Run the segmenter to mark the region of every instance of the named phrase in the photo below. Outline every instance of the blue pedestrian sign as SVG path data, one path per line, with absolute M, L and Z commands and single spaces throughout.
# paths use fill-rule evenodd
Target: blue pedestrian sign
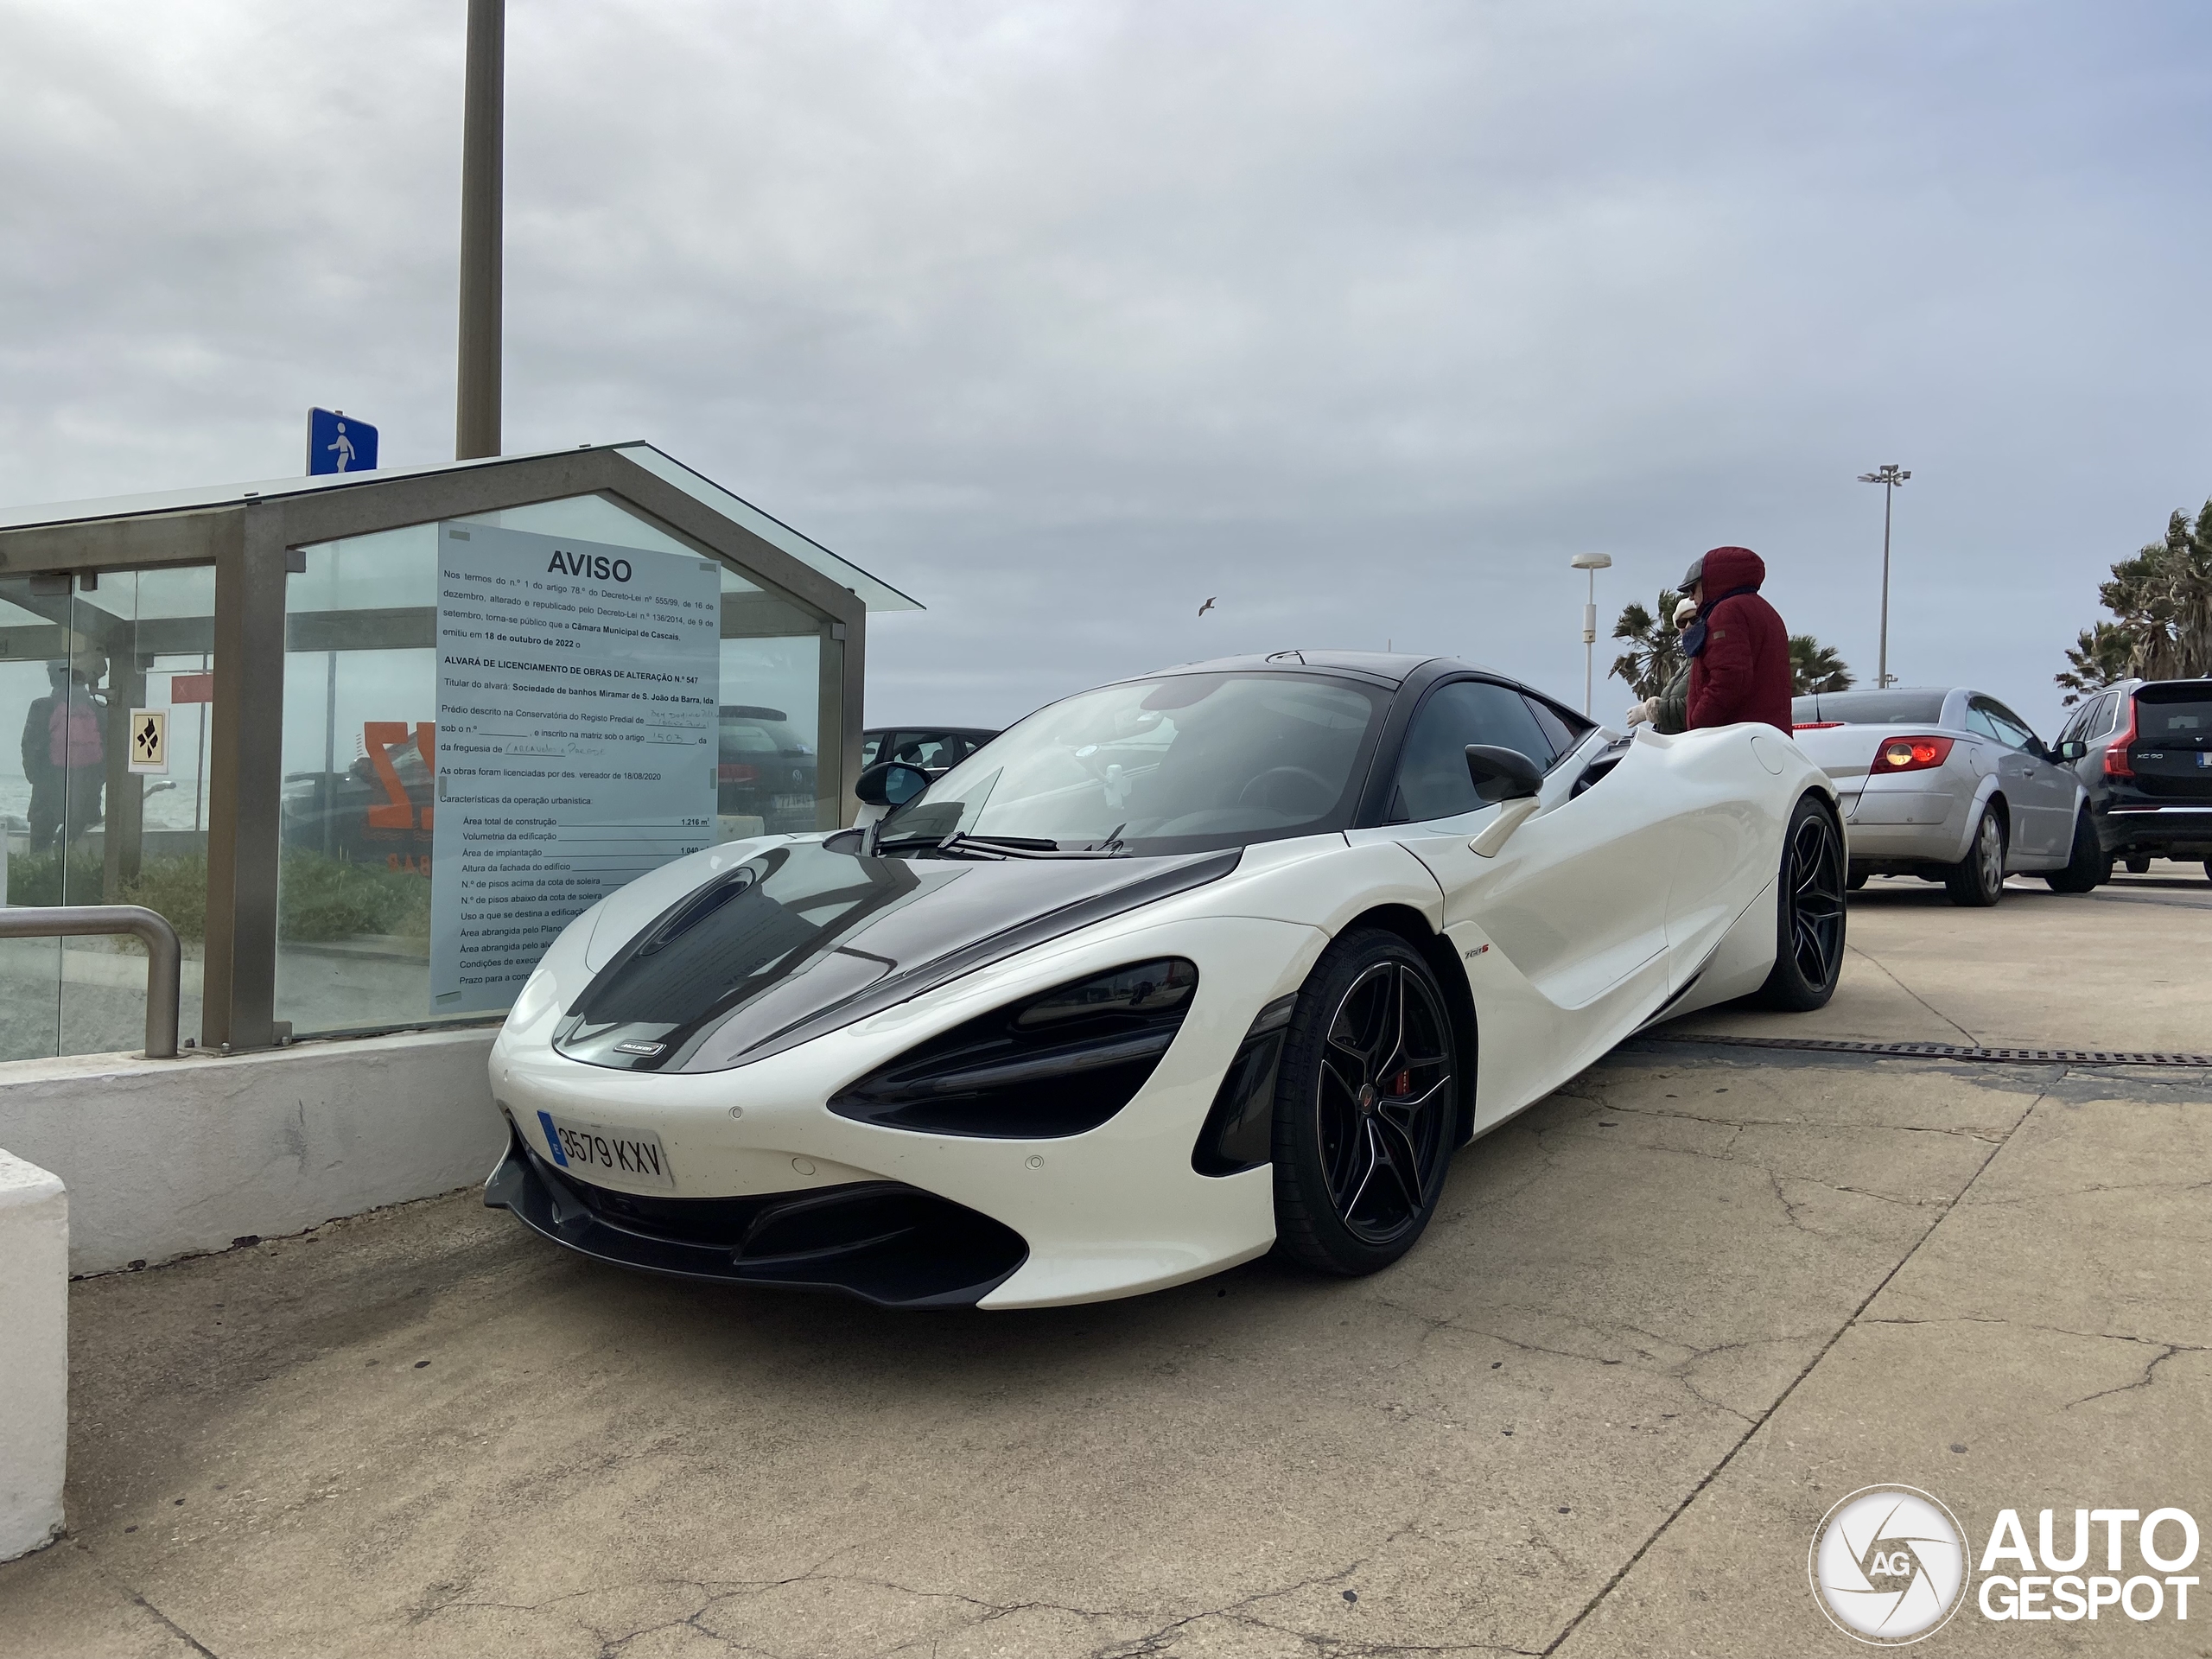
M 378 429 L 367 423 L 345 416 L 344 412 L 317 408 L 310 410 L 308 445 L 308 474 L 311 475 L 372 471 L 378 466 Z

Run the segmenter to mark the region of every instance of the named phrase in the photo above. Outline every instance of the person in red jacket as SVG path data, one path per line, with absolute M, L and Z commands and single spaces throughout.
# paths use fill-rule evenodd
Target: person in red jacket
M 1695 730 L 1749 721 L 1764 722 L 1788 734 L 1791 729 L 1792 678 L 1786 626 L 1777 612 L 1758 594 L 1766 572 L 1763 560 L 1748 548 L 1725 546 L 1711 550 L 1692 566 L 1682 587 L 1700 604 L 1699 618 L 1682 636 L 1682 649 L 1691 661 L 1687 703 L 1688 729 Z

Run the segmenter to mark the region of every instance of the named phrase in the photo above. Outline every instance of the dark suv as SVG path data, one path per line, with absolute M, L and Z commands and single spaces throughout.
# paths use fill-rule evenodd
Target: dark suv
M 2208 877 L 2212 877 L 2212 679 L 2168 681 L 2126 680 L 2086 700 L 2060 732 L 2056 749 L 2062 763 L 2071 763 L 2084 784 L 2104 855 L 2135 873 L 2145 872 L 2152 857 L 2205 861 Z

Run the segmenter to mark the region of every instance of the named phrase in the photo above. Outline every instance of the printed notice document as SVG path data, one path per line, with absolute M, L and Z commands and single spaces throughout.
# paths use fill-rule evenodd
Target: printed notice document
M 711 844 L 715 838 L 719 617 L 718 567 L 694 555 L 611 546 L 478 524 L 443 524 L 439 530 L 438 683 L 432 874 L 431 1001 L 439 1013 L 502 1008 L 512 1001 L 550 943 L 582 910 L 645 871 Z

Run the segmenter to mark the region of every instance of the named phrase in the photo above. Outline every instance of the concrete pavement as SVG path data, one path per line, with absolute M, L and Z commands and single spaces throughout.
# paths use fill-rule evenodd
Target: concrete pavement
M 1941 887 L 1909 878 L 1875 878 L 1851 899 L 1849 957 L 1836 995 L 1827 1008 L 1809 1015 L 1777 1014 L 1726 1007 L 1694 1014 L 1665 1027 L 1668 1035 L 1725 1034 L 2152 1052 L 2212 1052 L 2212 887 L 2201 867 L 2158 861 L 2146 876 L 2125 874 L 2087 895 L 2056 894 L 2041 878 L 2012 878 L 1999 904 L 1987 910 L 1953 906 Z
M 2212 1530 L 2212 1076 L 2183 1068 L 2092 1069 L 1876 1058 L 1657 1043 L 1625 1050 L 1459 1157 L 1436 1226 L 1405 1262 L 1369 1281 L 1325 1283 L 1262 1262 L 1196 1286 L 1118 1304 L 1018 1315 L 893 1315 L 848 1303 L 645 1281 L 570 1258 L 461 1193 L 189 1262 L 77 1284 L 69 1539 L 0 1572 L 0 1654 L 89 1655 L 938 1656 L 1775 1655 L 1858 1651 L 1816 1612 L 1804 1573 L 1814 1525 L 1844 1492 L 1885 1481 L 1930 1489 L 1983 1541 L 1999 1508 L 2186 1507 Z M 2016 893 L 1994 912 L 1922 912 L 1876 893 L 1853 903 L 1855 931 L 1967 1031 L 2003 1001 L 1975 988 L 2005 954 L 1949 925 L 2035 915 Z M 1963 1611 L 1922 1652 L 2212 1655 L 2212 1602 L 2192 1602 L 2190 1622 L 1995 1624 Z M 2133 1020 L 2126 985 L 2198 971 L 2200 912 L 2073 994 Z M 2122 1046 L 2112 1028 L 2082 1027 L 2081 1046 Z M 2107 925 L 2083 906 L 2081 941 Z

